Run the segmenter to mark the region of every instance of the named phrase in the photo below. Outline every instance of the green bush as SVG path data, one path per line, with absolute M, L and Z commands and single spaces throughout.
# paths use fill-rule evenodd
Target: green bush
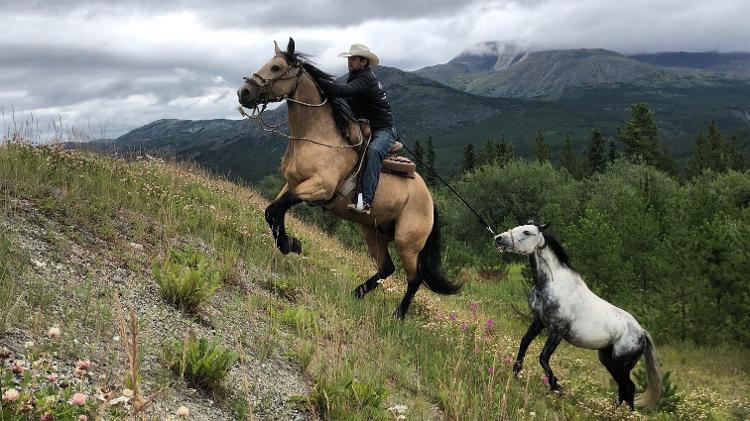
M 163 261 L 155 260 L 152 269 L 154 277 L 160 288 L 160 292 L 163 298 L 172 304 L 182 308 L 188 312 L 195 312 L 215 291 L 220 285 L 221 270 L 206 256 L 189 245 L 181 249 L 172 249 L 169 253 L 169 257 Z
M 388 395 L 388 390 L 383 386 L 360 381 L 356 378 L 351 370 L 347 369 L 333 379 L 323 379 L 316 384 L 311 393 L 312 400 L 316 405 L 320 413 L 324 419 L 346 419 L 385 420 L 392 419 L 383 407 Z
M 198 338 L 192 332 L 184 339 L 177 338 L 165 345 L 164 352 L 166 361 L 172 371 L 186 380 L 189 384 L 210 390 L 219 385 L 238 358 L 237 354 L 221 345 L 219 339 L 215 338 L 210 341 L 205 338 Z

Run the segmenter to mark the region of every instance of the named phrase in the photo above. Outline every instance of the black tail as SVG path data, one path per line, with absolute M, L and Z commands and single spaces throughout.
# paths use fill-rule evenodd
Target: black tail
M 441 294 L 455 294 L 461 290 L 463 284 L 455 284 L 448 280 L 442 272 L 441 264 L 440 235 L 437 206 L 434 206 L 434 217 L 432 230 L 426 241 L 424 248 L 418 253 L 418 271 L 427 287 L 434 292 Z

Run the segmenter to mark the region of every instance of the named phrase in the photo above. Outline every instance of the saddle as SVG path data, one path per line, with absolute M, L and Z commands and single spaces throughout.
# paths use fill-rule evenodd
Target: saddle
M 415 163 L 406 157 L 398 154 L 403 148 L 403 144 L 397 139 L 383 161 L 381 172 L 383 172 L 406 178 L 414 178 L 416 167 Z M 364 153 L 366 149 L 366 145 L 372 137 L 372 131 L 368 120 L 364 119 L 358 119 L 351 122 L 348 132 L 346 136 L 351 144 L 361 143 L 362 145 L 358 151 L 360 155 Z

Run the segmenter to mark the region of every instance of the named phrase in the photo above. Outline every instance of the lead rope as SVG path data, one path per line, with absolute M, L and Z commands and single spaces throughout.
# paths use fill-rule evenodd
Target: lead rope
M 415 154 L 409 148 L 404 145 L 404 149 L 408 151 L 414 158 L 417 162 L 421 164 L 427 169 L 452 192 L 459 198 L 468 209 L 472 211 L 477 218 L 480 224 L 484 226 L 494 237 L 496 234 L 492 229 L 488 223 L 479 215 L 479 213 L 470 206 L 453 187 L 440 177 L 434 169 L 417 158 Z

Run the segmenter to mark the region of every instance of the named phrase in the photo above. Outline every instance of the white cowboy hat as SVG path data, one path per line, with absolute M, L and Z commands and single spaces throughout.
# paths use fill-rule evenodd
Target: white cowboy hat
M 338 55 L 340 57 L 345 57 L 360 56 L 365 58 L 369 60 L 369 66 L 372 67 L 376 66 L 379 62 L 378 57 L 366 46 L 362 44 L 351 44 L 349 52 L 343 52 Z

